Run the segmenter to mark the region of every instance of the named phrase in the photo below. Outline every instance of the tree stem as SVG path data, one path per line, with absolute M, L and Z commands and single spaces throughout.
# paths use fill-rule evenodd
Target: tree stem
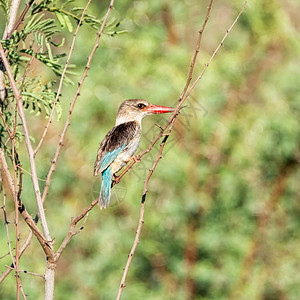
M 53 263 L 47 262 L 46 266 L 45 277 L 45 300 L 53 300 L 54 298 L 54 291 L 55 277 L 55 273 L 56 263 Z

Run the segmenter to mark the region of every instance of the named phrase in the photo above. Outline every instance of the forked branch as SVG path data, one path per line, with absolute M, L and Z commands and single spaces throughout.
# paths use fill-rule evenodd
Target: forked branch
M 31 173 L 31 177 L 32 181 L 37 204 L 42 226 L 44 235 L 46 239 L 50 242 L 51 238 L 46 219 L 41 197 L 36 168 L 34 157 L 34 154 L 28 130 L 27 123 L 22 102 L 17 86 L 10 68 L 10 66 L 1 43 L 0 44 L 0 54 L 8 76 L 14 95 L 17 103 L 19 116 L 21 121 L 25 140 L 26 145 L 30 163 Z
M 52 119 L 55 111 L 56 105 L 58 101 L 62 88 L 63 82 L 68 66 L 69 66 L 75 43 L 79 29 L 81 25 L 87 9 L 91 2 L 91 0 L 89 0 L 82 13 L 79 21 L 75 31 L 73 35 L 73 37 L 71 45 L 66 64 L 65 64 L 60 80 L 58 89 L 56 95 L 48 121 L 41 138 L 35 150 L 34 151 L 34 155 L 35 157 L 40 148 L 46 135 L 50 125 L 52 123 Z
M 48 173 L 42 197 L 43 202 L 44 202 L 47 195 L 50 183 L 51 177 L 55 169 L 56 163 L 62 147 L 63 147 L 64 139 L 67 129 L 70 124 L 70 121 L 74 106 L 78 97 L 80 94 L 81 88 L 86 77 L 91 64 L 92 59 L 99 45 L 99 42 L 110 13 L 113 8 L 114 0 L 111 0 L 109 7 L 103 21 L 100 29 L 97 34 L 97 38 L 93 48 L 89 57 L 84 71 L 80 81 L 78 83 L 78 87 L 69 108 L 69 112 L 62 132 L 60 135 L 59 144 L 58 142 L 57 148 L 51 163 L 51 166 Z
M 206 65 L 203 70 L 197 78 L 192 85 L 188 91 L 189 84 L 192 78 L 193 71 L 200 45 L 201 38 L 206 24 L 209 17 L 212 2 L 211 0 L 208 10 L 207 15 L 199 35 L 198 41 L 195 52 L 192 62 L 188 78 L 187 83 L 181 95 L 177 106 L 174 112 L 166 124 L 161 130 L 157 137 L 152 141 L 149 147 L 140 154 L 141 157 L 152 149 L 155 143 L 163 136 L 163 132 L 168 128 L 167 132 L 164 136 L 162 143 L 160 145 L 160 149 L 155 161 L 151 169 L 150 169 L 144 184 L 144 188 L 142 197 L 139 222 L 132 248 L 128 257 L 127 261 L 122 277 L 121 282 L 116 300 L 120 300 L 123 289 L 126 285 L 125 280 L 134 254 L 139 241 L 142 227 L 145 207 L 146 193 L 147 195 L 149 181 L 159 161 L 162 157 L 162 153 L 165 146 L 167 140 L 171 133 L 174 124 L 178 114 L 179 110 L 184 102 L 188 97 L 196 85 L 202 77 L 211 62 L 223 44 L 226 38 L 233 27 L 236 23 L 240 16 L 242 14 L 247 3 L 246 0 L 238 15 L 224 36 Z M 136 162 L 132 161 L 129 168 L 126 168 L 126 173 L 130 168 Z M 123 171 L 122 176 L 125 174 Z

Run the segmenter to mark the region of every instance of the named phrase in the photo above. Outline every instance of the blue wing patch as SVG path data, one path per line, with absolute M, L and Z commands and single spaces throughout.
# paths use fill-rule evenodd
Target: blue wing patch
M 126 147 L 126 144 L 124 142 L 123 146 L 106 153 L 102 159 L 100 163 L 100 171 L 98 172 L 101 172 L 107 168 L 116 158 L 121 151 Z
M 120 124 L 114 127 L 110 130 L 102 141 L 99 148 L 94 166 L 94 176 L 104 171 L 117 157 L 129 144 L 132 140 L 137 132 L 138 126 L 137 122 L 133 121 L 128 122 Z
M 104 170 L 102 174 L 102 181 L 100 194 L 99 199 L 99 204 L 101 209 L 108 207 L 110 202 L 111 192 L 111 183 L 112 175 L 111 168 L 110 166 Z

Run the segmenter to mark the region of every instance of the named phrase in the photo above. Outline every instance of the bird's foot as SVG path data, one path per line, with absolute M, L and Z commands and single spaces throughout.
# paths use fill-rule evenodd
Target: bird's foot
M 133 160 L 135 162 L 141 162 L 141 156 L 139 155 L 135 155 L 131 157 L 130 160 Z
M 120 181 L 120 176 L 114 175 L 116 174 L 113 174 L 114 178 L 115 185 L 116 183 L 117 185 Z

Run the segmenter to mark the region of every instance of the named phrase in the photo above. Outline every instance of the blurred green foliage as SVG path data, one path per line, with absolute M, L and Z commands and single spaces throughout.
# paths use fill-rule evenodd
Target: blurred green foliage
M 187 102 L 179 117 L 165 152 L 150 182 L 142 235 L 130 268 L 122 299 L 231 299 L 298 300 L 300 292 L 299 258 L 300 248 L 299 162 L 300 76 L 299 62 L 300 56 L 299 22 L 300 4 L 295 1 L 253 0 L 248 3 L 244 13 Z M 92 177 L 93 165 L 99 143 L 107 131 L 112 127 L 119 104 L 127 98 L 143 98 L 157 104 L 174 106 L 185 84 L 198 33 L 204 20 L 208 1 L 130 1 L 115 2 L 115 8 L 111 17 L 120 22 L 119 29 L 127 34 L 103 36 L 74 112 L 66 141 L 52 180 L 46 204 L 47 214 L 50 230 L 58 246 L 66 234 L 71 217 L 79 214 L 99 193 L 101 179 Z M 138 221 L 143 181 L 158 151 L 157 146 L 140 164 L 136 164 L 120 184 L 113 188 L 112 207 L 101 212 L 96 207 L 91 211 L 83 231 L 73 239 L 63 254 L 56 273 L 55 299 L 112 299 L 116 297 L 122 274 L 134 237 Z M 215 1 L 203 39 L 194 78 L 200 72 L 242 6 L 242 0 Z M 76 73 L 82 72 L 96 37 L 96 31 L 90 27 L 82 27 L 76 42 L 76 48 L 71 63 L 76 65 Z M 39 178 L 45 178 L 63 123 L 56 121 L 37 157 Z M 20 269 L 44 273 L 44 254 L 34 239 L 20 261 Z M 21 282 L 29 299 L 43 299 L 43 279 L 21 273 Z M 154 123 L 164 124 L 165 117 L 154 116 L 145 120 L 140 150 L 145 148 L 158 130 Z M 25 174 L 22 198 L 28 210 L 33 214 L 37 211 L 29 175 Z M 28 113 L 31 135 L 37 142 L 47 120 Z M 0 299 L 15 299 L 15 277 L 11 274 L 0 287 Z M 75 86 L 65 86 L 60 99 L 63 121 L 68 111 L 68 105 L 75 91 Z M 98 1 L 91 4 L 89 11 L 98 18 L 102 17 L 108 5 L 107 1 Z M 0 225 L 1 240 L 0 257 L 8 252 L 5 227 Z M 14 208 L 7 200 L 7 207 L 10 232 L 14 234 Z M 32 73 L 42 75 L 45 82 L 55 79 L 52 73 L 44 72 L 37 63 Z M 20 144 L 20 158 L 25 169 L 29 170 L 25 147 Z M 72 37 L 65 27 L 61 34 L 67 39 L 61 50 L 67 51 Z M 28 230 L 25 223 L 21 222 L 21 242 L 26 238 Z M 1 273 L 5 270 L 4 264 L 10 264 L 10 257 L 1 258 Z M 72 79 L 75 83 L 81 77 L 73 75 Z

